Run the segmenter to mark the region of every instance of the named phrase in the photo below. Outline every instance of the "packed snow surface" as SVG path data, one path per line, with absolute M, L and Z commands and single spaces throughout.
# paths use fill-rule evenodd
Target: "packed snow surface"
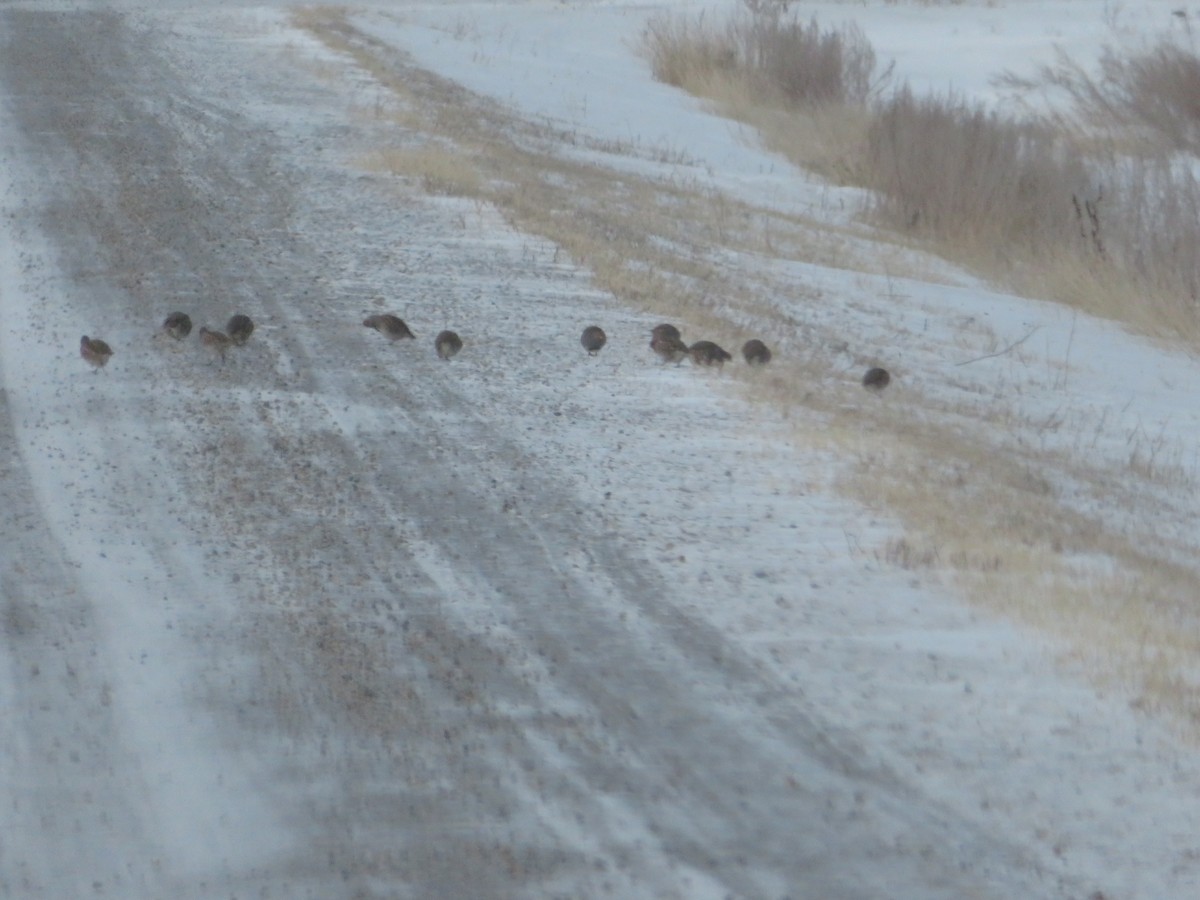
M 1200 895 L 1200 770 L 1194 749 L 1114 687 L 1101 690 L 1061 664 L 1050 641 L 971 608 L 932 572 L 898 569 L 879 551 L 901 531 L 886 509 L 865 509 L 834 491 L 840 461 L 790 438 L 820 421 L 779 421 L 713 370 L 659 364 L 646 345 L 656 319 L 605 294 L 550 240 L 518 232 L 488 204 L 438 195 L 363 165 L 382 85 L 301 28 L 285 6 L 7 3 L 0 8 L 0 706 L 0 897 L 357 897 L 1186 898 Z M 686 178 L 759 204 L 845 221 L 857 195 L 799 173 L 699 102 L 652 80 L 637 43 L 649 16 L 699 4 L 591 2 L 396 3 L 354 8 L 347 29 L 520 115 L 591 139 L 561 152 L 645 177 Z M 1100 458 L 1128 456 L 1130 435 L 1148 435 L 1195 470 L 1195 360 L 1047 303 L 999 294 L 958 272 L 932 283 L 782 261 L 778 273 L 824 298 L 821 309 L 794 309 L 896 367 L 897 390 L 863 402 L 904 402 L 903 380 L 934 385 L 950 365 L 1027 337 L 1022 351 L 958 369 L 945 391 L 1007 394 L 1027 418 L 1060 413 L 1078 424 L 1043 437 L 1066 445 L 1083 432 Z M 996 4 L 803 4 L 823 20 L 853 20 L 913 85 L 1004 102 L 991 78 L 1112 40 L 1139 40 L 1179 24 L 1161 3 L 1013 2 Z M 240 311 L 257 323 L 251 340 L 221 358 L 157 333 L 174 309 L 215 330 Z M 402 315 L 417 337 L 392 343 L 361 322 L 380 311 Z M 116 354 L 97 372 L 78 357 L 81 333 L 108 340 Z M 437 359 L 432 337 L 451 327 L 465 340 L 453 361 Z M 586 325 L 602 324 L 609 343 L 591 358 L 578 342 Z M 778 336 L 776 353 L 803 352 L 799 334 Z

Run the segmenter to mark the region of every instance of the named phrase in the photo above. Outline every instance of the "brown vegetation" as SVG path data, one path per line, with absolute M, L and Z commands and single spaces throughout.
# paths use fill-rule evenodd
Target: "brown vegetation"
M 781 286 L 758 268 L 734 270 L 717 258 L 790 258 L 867 270 L 878 261 L 854 257 L 836 227 L 744 203 L 709 189 L 612 170 L 546 149 L 587 139 L 521 120 L 449 82 L 384 55 L 333 11 L 308 11 L 300 21 L 332 49 L 346 55 L 394 98 L 393 121 L 404 136 L 403 146 L 380 145 L 363 153 L 370 166 L 432 192 L 452 191 L 497 208 L 516 229 L 545 237 L 622 302 L 739 347 L 747 324 L 781 348 L 766 372 L 737 366 L 728 381 L 781 418 L 818 419 L 823 427 L 795 429 L 796 442 L 835 453 L 847 465 L 843 488 L 869 508 L 881 507 L 904 523 L 906 535 L 883 552 L 890 564 L 936 568 L 953 577 L 975 601 L 1064 635 L 1097 670 L 1127 679 L 1151 703 L 1192 718 L 1193 704 L 1178 686 L 1200 643 L 1178 624 L 1198 582 L 1195 571 L 1176 562 L 1187 548 L 1161 540 L 1143 505 L 1156 491 L 1191 488 L 1191 476 L 1157 457 L 1133 454 L 1125 472 L 1095 466 L 1087 455 L 1032 442 L 995 444 L 997 429 L 1058 429 L 1060 422 L 1019 422 L 1020 409 L 1002 403 L 958 404 L 926 396 L 919 381 L 905 377 L 902 392 L 869 399 L 830 334 L 796 352 L 795 322 L 767 298 Z M 770 102 L 752 103 L 762 73 L 743 79 L 732 56 L 709 37 L 723 31 L 707 22 L 702 33 L 679 25 L 650 31 L 651 49 L 688 50 L 663 36 L 703 37 L 692 64 L 673 63 L 689 91 L 699 84 L 723 100 L 738 98 L 737 116 L 776 128 L 763 133 L 795 137 L 822 171 L 876 186 L 878 200 L 863 212 L 878 224 L 896 219 L 900 243 L 927 240 L 928 246 L 1098 308 L 1104 300 L 1109 315 L 1129 314 L 1130 282 L 1122 281 L 1123 229 L 1136 234 L 1136 218 L 1122 224 L 1122 192 L 1067 153 L 1068 136 L 1047 123 L 1023 123 L 980 112 L 959 99 L 921 100 L 902 90 L 883 97 L 874 69 L 853 102 L 809 99 L 782 104 L 783 89 L 765 92 Z M 943 162 L 959 182 L 920 182 L 920 192 L 888 197 L 884 167 L 910 164 L 920 176 L 933 140 L 946 141 Z M 1187 334 L 1188 305 L 1176 296 L 1168 316 L 1151 289 L 1137 295 L 1143 327 Z M 978 216 L 977 191 L 990 192 L 993 220 L 956 233 L 951 216 Z M 1066 505 L 1052 485 L 1063 482 L 1095 495 L 1090 513 Z M 979 154 L 1017 180 L 1009 192 L 970 157 Z M 688 345 L 656 335 L 661 358 L 678 362 Z M 1075 566 L 1074 559 L 1111 560 L 1112 574 Z M 1142 221 L 1165 223 L 1163 206 L 1146 202 Z M 793 305 L 820 300 L 791 285 Z M 934 138 L 911 126 L 916 120 L 944 129 Z M 764 33 L 812 36 L 809 25 Z M 1137 512 L 1110 518 L 1113 502 Z M 836 141 L 810 135 L 814 122 Z M 1021 229 L 1032 228 L 1044 241 L 1032 241 Z M 859 356 L 854 372 L 876 361 Z M 414 153 L 414 141 L 438 150 Z M 605 153 L 637 151 L 605 145 Z M 1155 194 L 1146 181 L 1142 200 Z

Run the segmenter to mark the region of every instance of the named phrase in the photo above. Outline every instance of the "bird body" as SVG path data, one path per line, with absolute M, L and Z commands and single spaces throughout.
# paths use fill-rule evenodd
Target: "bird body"
M 452 331 L 448 330 L 444 330 L 438 334 L 435 340 L 435 347 L 437 355 L 440 359 L 447 360 L 454 356 L 462 349 L 463 343 L 459 335 Z
M 770 362 L 772 358 L 772 353 L 762 340 L 756 339 L 751 339 L 744 344 L 742 350 L 742 355 L 748 365 L 757 366 L 765 365 Z
M 84 335 L 80 341 L 80 356 L 97 370 L 104 367 L 113 354 L 111 347 L 102 340 Z
M 255 324 L 249 317 L 243 314 L 236 314 L 228 320 L 225 333 L 232 344 L 240 346 L 247 342 L 255 329 Z
M 665 337 L 681 340 L 681 334 L 678 328 L 672 324 L 667 323 L 663 323 L 654 327 L 651 332 L 652 338 L 652 343 L 654 338 Z
M 701 340 L 690 346 L 689 352 L 694 364 L 706 366 L 722 366 L 724 362 L 732 359 L 732 355 L 713 342 Z
M 689 355 L 689 348 L 679 337 L 666 334 L 653 337 L 650 343 L 651 348 L 664 362 L 672 362 L 679 363 Z
M 186 313 L 176 311 L 167 316 L 163 323 L 161 332 L 181 342 L 189 335 L 192 329 L 192 321 Z
M 373 328 L 390 340 L 395 341 L 403 338 L 416 339 L 414 335 L 403 320 L 393 314 L 379 314 L 369 316 L 363 320 L 363 326 Z
M 862 380 L 863 387 L 871 391 L 878 393 L 883 391 L 890 383 L 891 377 L 889 372 L 885 369 L 876 367 L 867 371 Z
M 595 325 L 585 328 L 580 339 L 581 344 L 587 351 L 590 356 L 596 356 L 606 343 L 607 338 L 603 329 Z
M 225 354 L 232 342 L 228 335 L 222 332 L 212 330 L 202 326 L 199 330 L 199 338 L 202 346 L 211 352 L 219 356 L 223 363 L 225 359 Z

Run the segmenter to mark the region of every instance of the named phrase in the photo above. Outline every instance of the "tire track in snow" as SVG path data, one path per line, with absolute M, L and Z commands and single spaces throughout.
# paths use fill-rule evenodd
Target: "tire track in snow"
M 0 654 L 4 664 L 0 684 L 0 702 L 6 727 L 0 733 L 5 827 L 0 835 L 0 896 L 50 898 L 89 895 L 97 884 L 118 887 L 129 874 L 113 861 L 113 844 L 90 837 L 101 834 L 151 845 L 146 818 L 135 798 L 144 787 L 112 707 L 113 675 L 105 659 L 92 652 L 101 639 L 102 624 L 75 567 L 44 519 L 26 468 L 5 391 L 0 390 L 0 491 L 4 513 L 0 518 Z

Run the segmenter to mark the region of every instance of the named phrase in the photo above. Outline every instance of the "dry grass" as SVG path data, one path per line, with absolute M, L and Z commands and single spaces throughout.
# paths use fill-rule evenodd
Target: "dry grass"
M 1107 46 L 1100 57 L 1098 75 L 1094 75 L 1060 51 L 1055 64 L 1043 68 L 1036 79 L 1020 79 L 1010 75 L 1004 80 L 1011 87 L 1027 90 L 1048 88 L 1062 93 L 1069 101 L 1068 110 L 1055 118 L 1068 130 L 1078 127 L 1107 136 L 1133 139 L 1135 147 L 1155 153 L 1163 149 L 1200 154 L 1200 58 L 1193 47 L 1183 46 L 1171 40 L 1163 40 L 1151 48 L 1126 55 Z
M 891 68 L 880 72 L 872 46 L 856 26 L 828 30 L 786 12 L 786 4 L 745 0 L 742 11 L 721 24 L 704 17 L 664 14 L 649 21 L 641 46 L 657 79 L 714 101 L 721 114 L 746 122 L 762 134 L 769 146 L 801 165 L 839 183 L 864 183 L 863 159 L 870 101 L 890 80 Z
M 1099 73 L 1094 76 L 1064 54 L 1031 81 L 1006 76 L 1009 88 L 1056 91 L 1068 104 L 1043 117 L 1050 127 L 1071 140 L 1080 155 L 1085 155 L 1097 193 L 1080 220 L 1099 257 L 1090 280 L 1073 276 L 1060 293 L 1068 298 L 1083 295 L 1081 287 L 1102 296 L 1119 286 L 1126 298 L 1118 309 L 1107 303 L 1100 311 L 1152 333 L 1183 337 L 1195 344 L 1200 338 L 1200 181 L 1192 159 L 1200 152 L 1200 59 L 1194 46 L 1165 39 L 1147 49 L 1124 54 L 1107 47 L 1101 55 Z
M 1155 540 L 1156 509 L 1137 510 L 1138 494 L 1148 482 L 1193 491 L 1196 481 L 1177 470 L 1127 473 L 1128 496 L 1103 497 L 1112 471 L 1091 470 L 1079 454 L 1030 449 L 1001 454 L 985 439 L 975 439 L 956 428 L 925 421 L 913 423 L 909 406 L 877 409 L 879 421 L 871 423 L 888 435 L 888 442 L 864 441 L 858 432 L 831 428 L 825 436 L 858 461 L 844 475 L 842 488 L 865 505 L 901 515 L 906 532 L 873 551 L 877 559 L 907 569 L 946 574 L 977 603 L 1034 628 L 1057 635 L 1075 658 L 1100 681 L 1119 684 L 1133 691 L 1140 705 L 1170 713 L 1192 737 L 1200 736 L 1200 711 L 1193 686 L 1200 654 L 1200 611 L 1195 608 L 1197 572 L 1176 560 L 1190 557 L 1190 549 Z M 1064 504 L 1053 484 L 1065 476 L 1093 486 L 1099 506 L 1107 501 L 1115 514 L 1079 512 Z
M 1133 440 L 1126 472 L 1089 468 L 1086 454 L 1022 447 L 999 451 L 992 435 L 1012 427 L 1059 429 L 1062 421 L 1019 422 L 1009 407 L 936 404 L 903 383 L 879 400 L 864 404 L 855 379 L 830 378 L 847 364 L 835 335 L 817 334 L 761 372 L 732 369 L 750 398 L 785 419 L 800 409 L 806 422 L 822 421 L 821 429 L 796 429 L 797 444 L 835 450 L 849 464 L 844 489 L 868 507 L 881 507 L 905 523 L 906 536 L 874 551 L 880 559 L 902 568 L 925 569 L 955 578 L 975 601 L 1064 636 L 1096 673 L 1135 686 L 1145 705 L 1169 710 L 1200 731 L 1187 675 L 1192 660 L 1200 657 L 1200 634 L 1190 604 L 1196 592 L 1197 573 L 1171 560 L 1187 556 L 1187 549 L 1158 539 L 1152 514 L 1139 512 L 1155 487 L 1190 492 L 1195 479 L 1152 442 Z M 686 323 L 733 347 L 749 336 L 795 335 L 800 329 L 769 297 L 782 289 L 762 266 L 734 269 L 719 261 L 736 252 L 752 259 L 790 254 L 818 261 L 847 251 L 818 239 L 820 224 L 755 208 L 692 186 L 650 179 L 565 159 L 552 148 L 573 138 L 521 121 L 453 84 L 409 65 L 350 29 L 338 14 L 310 15 L 302 23 L 331 48 L 347 56 L 391 94 L 397 128 L 416 128 L 439 148 L 436 165 L 424 151 L 384 147 L 371 157 L 373 166 L 492 204 L 521 231 L 546 236 L 624 303 Z M 1096 497 L 1090 512 L 1065 504 L 1053 486 L 1067 481 L 1086 486 Z M 1063 222 L 1048 214 L 1039 228 L 1068 227 L 1087 255 L 1096 249 L 1073 213 Z M 1080 263 L 1053 259 L 1062 279 L 1090 283 Z M 792 305 L 821 301 L 790 284 Z M 1018 128 L 1010 136 L 1018 159 L 1029 136 Z M 1111 560 L 1111 573 L 1077 562 L 1090 559 Z M 825 107 L 837 122 L 847 122 L 835 103 Z M 1112 509 L 1136 511 L 1114 521 Z
M 712 101 L 717 111 L 728 118 L 739 120 L 754 129 L 768 149 L 781 153 L 793 163 L 836 184 L 862 185 L 867 182 L 866 153 L 870 114 L 867 107 L 853 104 L 818 104 L 796 109 L 761 103 L 751 84 L 739 79 L 722 81 L 710 81 L 702 95 Z
M 953 97 L 916 97 L 904 89 L 876 108 L 868 131 L 867 182 L 875 191 L 870 213 L 877 222 L 921 236 L 947 256 L 967 263 L 1017 289 L 1074 305 L 1091 313 L 1126 321 L 1149 333 L 1200 341 L 1200 185 L 1190 168 L 1159 159 L 1107 160 L 1081 158 L 1072 135 L 1044 124 L 1015 121 Z
M 371 155 L 364 163 L 364 168 L 418 179 L 426 193 L 453 196 L 477 196 L 482 188 L 480 173 L 470 160 L 445 147 L 432 144 L 411 148 L 390 148 L 382 149 Z
M 770 12 L 745 12 L 717 25 L 702 15 L 696 18 L 665 14 L 649 21 L 643 40 L 656 79 L 704 95 L 706 87 L 738 81 L 763 104 L 794 108 L 812 105 L 865 103 L 881 82 L 873 49 L 857 26 L 824 31 L 813 18 L 807 24 L 772 7 Z
M 856 237 L 815 220 L 750 205 L 722 193 L 681 180 L 657 181 L 626 174 L 615 178 L 610 170 L 556 154 L 551 148 L 580 143 L 577 135 L 514 119 L 499 108 L 426 71 L 395 68 L 366 41 L 350 34 L 336 10 L 322 18 L 311 12 L 298 22 L 350 57 L 393 95 L 382 115 L 404 129 L 419 129 L 432 143 L 378 148 L 364 158 L 368 168 L 418 180 L 438 193 L 454 193 L 494 204 L 521 230 L 546 236 L 592 273 L 597 284 L 626 302 L 665 316 L 685 316 L 733 345 L 753 336 L 731 326 L 718 311 L 738 307 L 748 319 L 771 322 L 781 316 L 773 304 L 763 302 L 764 288 L 750 286 L 699 249 L 717 245 L 742 253 L 807 260 L 836 266 L 867 265 L 848 245 Z M 636 152 L 638 147 L 605 148 L 613 152 Z
M 1054 133 L 1047 129 L 1008 120 L 952 96 L 920 98 L 904 88 L 880 105 L 872 116 L 867 135 L 867 183 L 876 191 L 872 213 L 877 219 L 943 243 L 960 243 L 977 254 L 1018 256 L 1034 261 L 1066 242 L 1089 254 L 1096 251 L 1085 210 L 1094 205 L 1097 191 L 1085 166 Z
M 723 25 L 700 18 L 662 17 L 651 22 L 644 48 L 659 78 L 714 101 L 721 112 L 756 127 L 767 146 L 804 167 L 836 182 L 872 188 L 874 199 L 865 211 L 869 219 L 1010 287 L 1126 322 L 1151 334 L 1200 342 L 1200 185 L 1192 168 L 1159 157 L 1117 157 L 1114 149 L 1130 145 L 1129 131 L 1155 135 L 1154 146 L 1180 148 L 1200 138 L 1200 61 L 1189 51 L 1167 45 L 1140 57 L 1105 56 L 1103 80 L 1095 81 L 1065 60 L 1042 79 L 1066 90 L 1081 110 L 1075 118 L 1123 129 L 1101 145 L 1065 120 L 1018 121 L 952 96 L 917 97 L 904 87 L 881 100 L 877 95 L 888 74 L 876 74 L 874 54 L 860 33 L 806 26 L 772 6 L 766 14 L 738 13 Z M 820 85 L 820 90 L 788 91 L 791 82 Z M 787 58 L 787 68 L 768 63 L 776 57 Z

